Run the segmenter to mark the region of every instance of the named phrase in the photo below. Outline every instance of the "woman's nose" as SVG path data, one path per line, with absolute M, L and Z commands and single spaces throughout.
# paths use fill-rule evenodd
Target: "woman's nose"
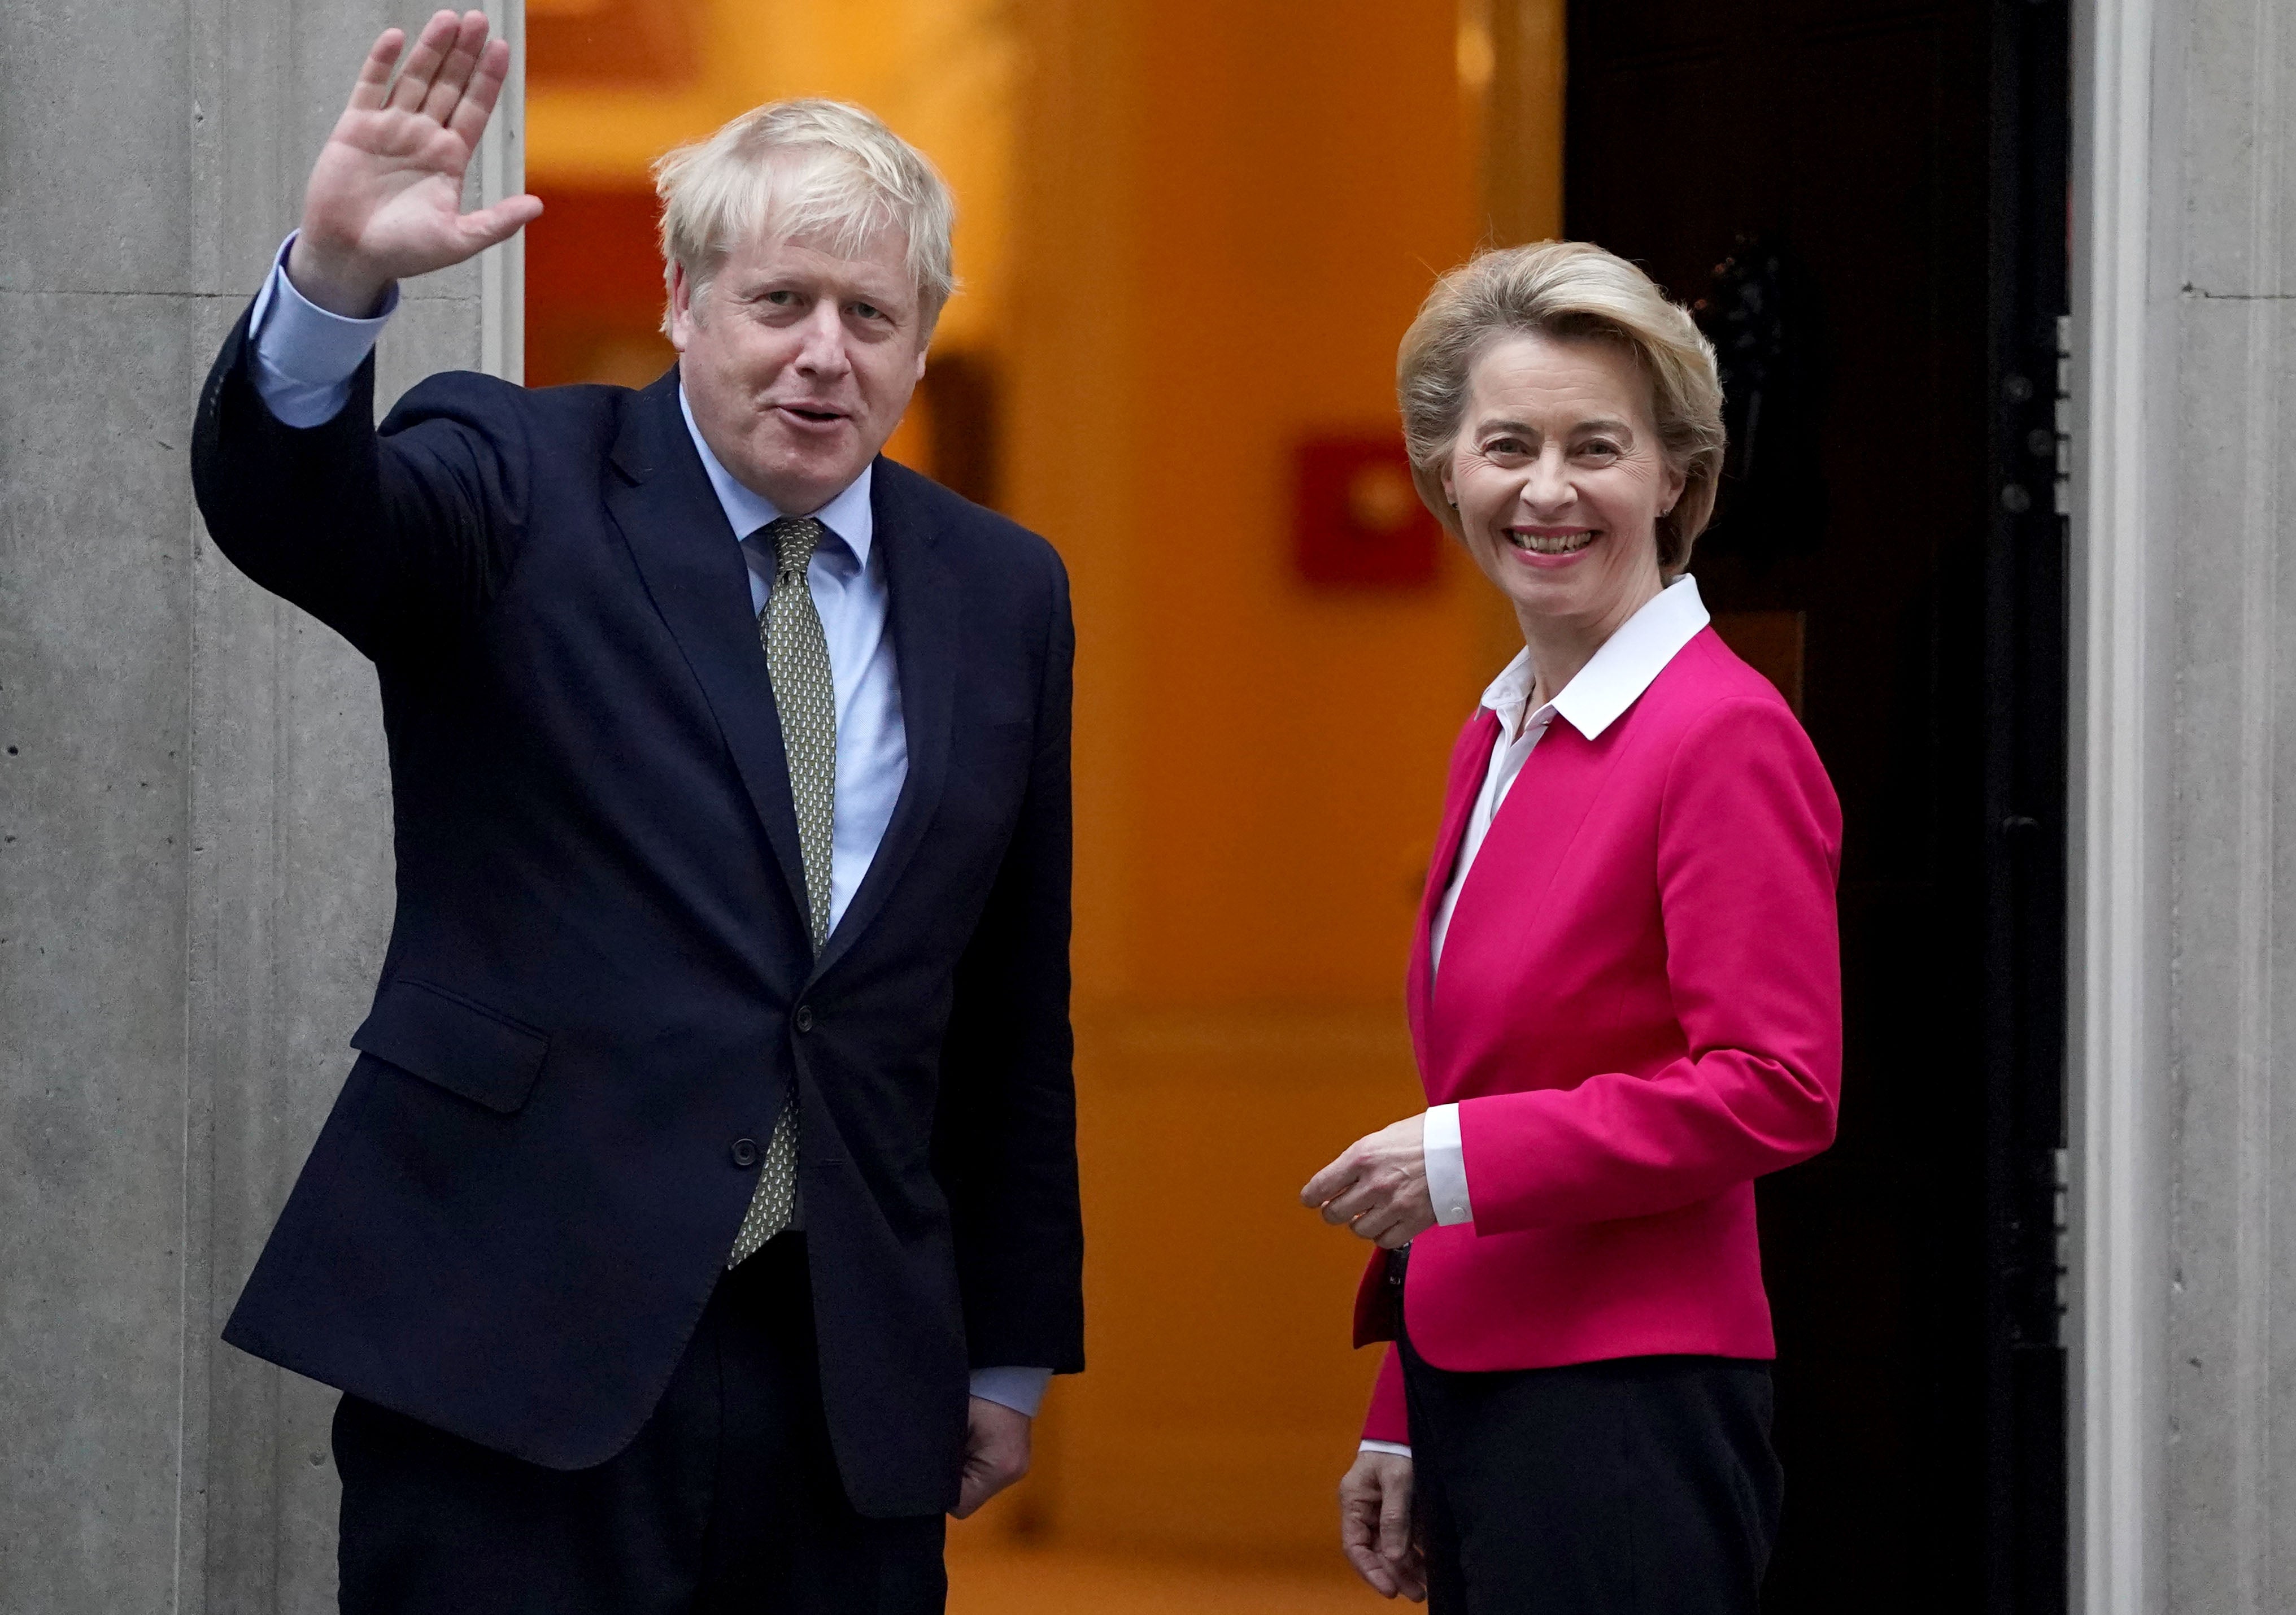
M 1559 453 L 1547 452 L 1540 454 L 1530 466 L 1521 494 L 1522 504 L 1532 512 L 1541 515 L 1554 512 L 1571 503 L 1574 496 L 1562 456 Z

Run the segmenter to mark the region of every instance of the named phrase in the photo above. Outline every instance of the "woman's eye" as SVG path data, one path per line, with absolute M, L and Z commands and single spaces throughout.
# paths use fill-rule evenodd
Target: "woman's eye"
M 1615 445 L 1605 440 L 1590 440 L 1581 447 L 1581 453 L 1596 457 L 1615 457 L 1619 451 Z
M 1493 440 L 1486 445 L 1485 451 L 1486 455 L 1495 457 L 1519 456 L 1528 452 L 1526 445 L 1520 439 L 1505 438 Z

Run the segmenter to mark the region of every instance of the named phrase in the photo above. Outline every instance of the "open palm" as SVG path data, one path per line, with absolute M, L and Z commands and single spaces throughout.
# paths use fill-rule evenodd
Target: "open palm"
M 308 181 L 302 229 L 288 264 L 289 274 L 304 295 L 340 314 L 369 315 L 391 283 L 459 263 L 506 239 L 542 211 L 537 198 L 519 195 L 468 214 L 460 209 L 464 176 L 501 91 L 510 56 L 505 41 L 490 41 L 484 14 L 441 12 L 431 19 L 393 81 L 405 35 L 394 29 L 379 37 Z

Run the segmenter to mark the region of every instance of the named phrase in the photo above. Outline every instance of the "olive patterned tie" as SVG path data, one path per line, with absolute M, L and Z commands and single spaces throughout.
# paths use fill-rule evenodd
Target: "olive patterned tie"
M 775 573 L 758 626 L 779 717 L 800 837 L 813 954 L 818 957 L 829 933 L 836 762 L 834 690 L 823 624 L 807 583 L 808 562 L 827 530 L 812 518 L 781 518 L 764 529 L 761 537 L 775 545 Z M 726 1265 L 736 1266 L 794 1224 L 799 1113 L 793 1080 L 761 1162 L 758 1181 Z

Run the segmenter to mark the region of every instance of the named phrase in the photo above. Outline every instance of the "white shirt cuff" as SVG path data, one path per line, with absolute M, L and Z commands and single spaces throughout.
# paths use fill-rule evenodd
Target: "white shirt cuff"
M 1410 1458 L 1413 1455 L 1410 1445 L 1364 1439 L 1359 1445 L 1359 1452 L 1373 1452 Z
M 348 402 L 351 380 L 371 352 L 400 298 L 396 284 L 388 291 L 381 311 L 370 319 L 348 319 L 316 307 L 295 288 L 286 273 L 286 260 L 296 238 L 291 233 L 279 250 L 271 272 L 257 299 L 250 326 L 253 343 L 250 369 L 257 392 L 274 417 L 290 427 L 309 428 L 330 421 Z
M 974 1370 L 971 1374 L 970 1395 L 994 1402 L 1031 1418 L 1035 1417 L 1052 1376 L 1050 1369 L 1016 1366 L 1001 1366 Z
M 1433 1105 L 1424 1113 L 1423 1147 L 1426 1180 L 1437 1222 L 1440 1226 L 1469 1224 L 1473 1218 L 1465 1168 L 1458 1103 Z

